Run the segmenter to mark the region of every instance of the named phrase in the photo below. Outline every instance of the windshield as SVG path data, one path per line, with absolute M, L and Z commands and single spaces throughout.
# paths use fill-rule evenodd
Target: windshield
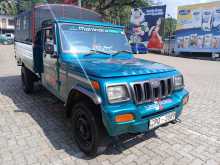
M 92 50 L 100 51 L 108 53 L 114 53 L 120 51 L 130 51 L 130 46 L 123 30 L 121 29 L 108 28 L 95 26 L 78 25 L 68 24 L 62 24 L 61 27 L 61 40 L 62 48 L 64 52 L 78 53 L 82 53 L 89 52 Z

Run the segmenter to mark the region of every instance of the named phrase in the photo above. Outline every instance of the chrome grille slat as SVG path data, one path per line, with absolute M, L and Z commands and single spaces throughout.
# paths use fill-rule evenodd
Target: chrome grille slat
M 145 100 L 145 91 L 144 93 L 145 89 L 144 91 L 144 85 L 145 84 L 141 83 L 142 95 L 142 99 Z
M 168 90 L 168 80 L 163 81 L 165 82 L 165 96 L 169 95 Z
M 152 80 L 140 82 L 136 82 L 131 84 L 132 93 L 136 104 L 140 104 L 148 102 L 152 102 L 156 99 L 159 99 L 167 97 L 172 94 L 173 88 L 173 82 L 172 78 L 167 78 L 169 79 L 162 79 Z M 158 82 L 155 82 L 156 81 Z
M 160 84 L 159 91 L 159 96 L 160 98 L 163 97 L 162 94 L 162 88 Z
M 144 83 L 145 99 L 148 100 L 152 97 L 152 93 L 151 88 L 149 83 Z

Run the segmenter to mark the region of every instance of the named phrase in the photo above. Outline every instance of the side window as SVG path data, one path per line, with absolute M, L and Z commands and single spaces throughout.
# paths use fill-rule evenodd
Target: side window
M 56 44 L 54 29 L 52 28 L 47 28 L 42 31 L 44 32 L 43 35 L 44 36 L 43 39 L 44 42 L 43 46 L 43 50 L 44 50 L 46 54 L 50 54 L 52 55 L 56 54 L 57 51 Z
M 44 45 L 54 45 L 55 44 L 54 40 L 53 29 L 46 29 L 44 35 Z
M 14 24 L 14 20 L 13 19 L 9 19 L 8 21 L 8 25 L 11 26 L 15 25 Z

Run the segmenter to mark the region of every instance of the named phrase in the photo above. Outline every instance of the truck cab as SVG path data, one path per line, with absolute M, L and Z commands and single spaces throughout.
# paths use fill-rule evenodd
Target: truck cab
M 95 154 L 101 141 L 104 133 L 113 137 L 127 133 L 141 133 L 156 129 L 159 126 L 178 119 L 189 97 L 188 91 L 184 90 L 184 84 L 183 75 L 174 68 L 166 65 L 151 61 L 135 58 L 132 52 L 126 37 L 123 26 L 115 25 L 111 23 L 60 18 L 50 21 L 43 22 L 41 27 L 37 34 L 34 43 L 31 47 L 18 42 L 15 43 L 16 52 L 16 56 L 21 66 L 21 74 L 24 90 L 27 94 L 33 91 L 35 81 L 40 81 L 42 85 L 63 102 L 66 108 L 66 115 L 71 118 L 73 135 L 80 149 L 87 154 Z

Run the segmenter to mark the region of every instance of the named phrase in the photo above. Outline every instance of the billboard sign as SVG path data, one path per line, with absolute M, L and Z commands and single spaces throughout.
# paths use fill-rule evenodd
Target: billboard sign
M 183 6 L 178 7 L 178 11 L 176 35 L 176 40 L 175 51 L 180 52 L 219 52 L 220 50 L 220 3 L 219 1 L 217 2 L 207 3 L 191 5 Z
M 130 25 L 130 32 L 129 36 L 128 36 L 131 43 L 144 43 L 145 46 L 150 49 L 158 50 L 162 49 L 164 44 L 162 38 L 162 37 L 164 30 L 164 23 L 166 10 L 166 6 L 151 6 L 153 7 L 141 8 L 134 8 L 131 10 Z

